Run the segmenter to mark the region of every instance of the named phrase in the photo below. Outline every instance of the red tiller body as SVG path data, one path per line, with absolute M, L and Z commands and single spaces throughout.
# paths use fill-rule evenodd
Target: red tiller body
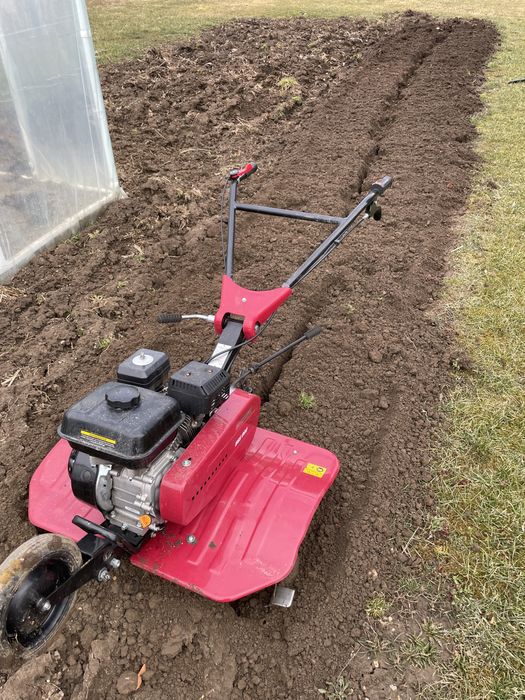
M 237 389 L 212 417 L 166 474 L 161 485 L 160 503 L 162 515 L 168 521 L 164 530 L 146 542 L 130 559 L 133 564 L 219 602 L 235 600 L 282 581 L 291 571 L 297 558 L 298 550 L 317 507 L 339 471 L 338 457 L 325 449 L 257 427 L 260 398 Z M 97 524 L 104 523 L 104 516 L 98 509 L 80 501 L 72 493 L 68 470 L 71 447 L 61 439 L 35 471 L 29 488 L 29 519 L 36 527 L 80 541 L 84 533 L 71 520 L 77 514 Z M 184 467 L 181 462 L 190 459 L 191 465 Z
M 246 289 L 240 286 L 225 274 L 222 279 L 221 298 L 220 306 L 215 316 L 214 324 L 216 333 L 220 335 L 222 331 L 225 317 L 230 316 L 238 317 L 243 319 L 243 331 L 245 339 L 252 339 L 256 334 L 258 329 L 284 302 L 292 293 L 292 289 L 288 287 L 282 287 L 269 290 L 258 291 Z
M 260 406 L 260 397 L 237 390 L 232 395 L 203 428 L 182 455 L 173 465 L 163 478 L 160 489 L 160 512 L 165 520 L 182 525 L 186 525 L 193 520 L 204 507 L 221 491 L 231 472 L 234 464 L 245 454 L 253 438 L 258 421 Z

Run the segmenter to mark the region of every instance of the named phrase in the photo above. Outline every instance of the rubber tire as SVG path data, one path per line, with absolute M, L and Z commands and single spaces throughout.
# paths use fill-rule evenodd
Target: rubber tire
M 33 647 L 28 648 L 7 637 L 6 622 L 8 609 L 10 602 L 26 576 L 37 566 L 47 558 L 59 559 L 66 564 L 70 573 L 76 571 L 82 564 L 82 555 L 77 545 L 73 540 L 57 534 L 47 533 L 32 538 L 21 545 L 8 556 L 0 566 L 0 658 L 6 660 L 15 655 L 19 658 L 28 659 L 40 653 L 55 637 L 69 614 L 76 598 L 76 592 L 70 595 L 60 617 L 48 635 Z

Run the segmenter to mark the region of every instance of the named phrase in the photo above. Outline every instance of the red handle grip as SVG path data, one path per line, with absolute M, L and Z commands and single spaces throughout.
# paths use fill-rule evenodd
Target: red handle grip
M 230 171 L 229 176 L 229 180 L 235 180 L 238 182 L 247 177 L 248 177 L 257 171 L 258 167 L 256 163 L 251 162 L 246 164 L 243 168 L 237 169 Z

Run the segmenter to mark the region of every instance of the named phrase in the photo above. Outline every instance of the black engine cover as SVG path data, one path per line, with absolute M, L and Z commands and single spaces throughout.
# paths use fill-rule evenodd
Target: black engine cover
M 180 417 L 180 406 L 174 398 L 140 387 L 127 386 L 118 382 L 110 382 L 97 388 L 66 411 L 58 432 L 61 437 L 65 438 L 74 449 L 99 458 L 104 462 L 114 463 L 131 468 L 142 468 L 151 462 L 157 455 L 176 435 L 177 423 Z
M 98 467 L 91 464 L 89 455 L 73 450 L 70 457 L 68 465 L 68 471 L 70 476 L 73 494 L 81 501 L 97 506 L 96 493 L 96 484 L 98 473 Z
M 182 410 L 191 416 L 207 415 L 217 408 L 228 398 L 230 378 L 227 371 L 198 361 L 192 361 L 171 376 L 168 386 L 168 395 L 176 399 Z

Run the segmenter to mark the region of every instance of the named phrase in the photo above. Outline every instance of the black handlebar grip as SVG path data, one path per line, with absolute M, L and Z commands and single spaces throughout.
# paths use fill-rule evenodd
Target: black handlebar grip
M 157 321 L 160 323 L 178 323 L 182 321 L 182 315 L 173 313 L 162 313 L 157 316 Z
M 305 332 L 304 337 L 304 338 L 309 340 L 310 339 L 316 336 L 321 333 L 324 329 L 320 326 L 315 326 Z
M 386 190 L 391 186 L 393 182 L 393 178 L 390 176 L 385 176 L 377 181 L 373 183 L 370 189 L 371 191 L 376 193 L 382 196 Z

